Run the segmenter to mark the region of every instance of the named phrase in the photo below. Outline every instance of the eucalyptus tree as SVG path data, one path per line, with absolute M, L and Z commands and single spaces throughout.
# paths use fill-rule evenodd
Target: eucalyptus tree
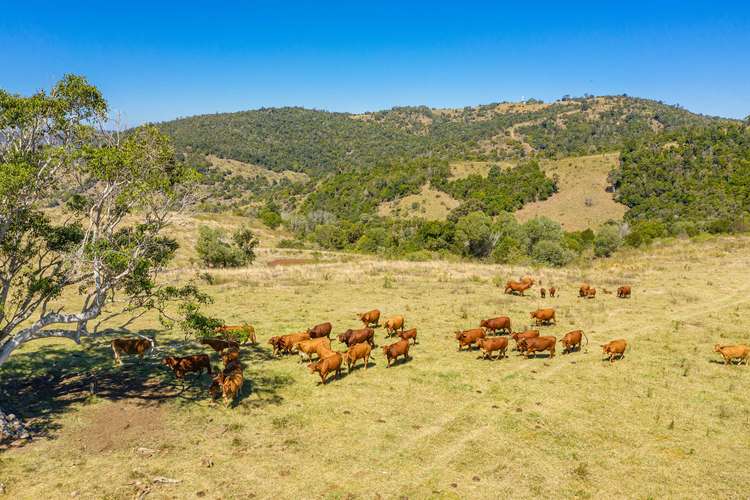
M 30 96 L 15 95 L 0 89 L 0 365 L 7 360 L 13 350 L 27 342 L 40 338 L 59 337 L 79 342 L 83 336 L 95 334 L 96 324 L 110 313 L 107 309 L 116 295 L 124 305 L 118 311 L 133 315 L 152 308 L 162 309 L 169 299 L 190 297 L 208 300 L 193 287 L 160 286 L 157 277 L 178 249 L 175 241 L 163 234 L 173 215 L 191 204 L 197 172 L 177 161 L 171 142 L 154 127 L 140 127 L 123 134 L 109 130 L 108 105 L 98 89 L 79 76 L 67 75 L 48 92 L 42 91 Z

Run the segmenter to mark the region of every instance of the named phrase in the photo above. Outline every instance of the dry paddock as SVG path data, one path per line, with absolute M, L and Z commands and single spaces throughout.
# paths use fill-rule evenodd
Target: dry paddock
M 750 368 L 722 365 L 712 350 L 714 343 L 750 342 L 745 315 L 750 301 L 750 238 L 728 238 L 682 242 L 624 254 L 584 269 L 549 270 L 435 262 L 415 263 L 360 260 L 215 272 L 215 284 L 206 287 L 217 299 L 212 310 L 234 324 L 246 320 L 256 327 L 262 346 L 244 349 L 248 384 L 234 409 L 212 404 L 206 396 L 207 376 L 182 389 L 153 357 L 140 366 L 129 358 L 122 369 L 112 368 L 106 341 L 82 348 L 62 343 L 34 344 L 18 352 L 0 372 L 0 406 L 16 403 L 41 436 L 25 447 L 0 452 L 0 478 L 10 498 L 130 498 L 141 495 L 150 498 L 458 498 L 547 497 L 648 498 L 746 497 L 750 476 L 750 396 L 747 390 Z M 372 308 L 406 317 L 407 327 L 418 327 L 420 343 L 412 349 L 412 360 L 387 369 L 380 349 L 368 371 L 358 369 L 324 386 L 293 356 L 272 360 L 266 339 L 330 319 L 336 333 L 358 325 L 354 314 Z M 453 330 L 477 326 L 481 318 L 509 314 L 516 331 L 529 323 L 529 312 L 539 306 L 556 307 L 560 324 L 543 328 L 543 334 L 561 336 L 572 329 L 584 329 L 591 343 L 578 353 L 547 357 L 525 360 L 514 353 L 500 361 L 480 360 L 477 351 L 457 352 Z M 540 300 L 535 286 L 527 298 L 504 295 L 494 282 L 528 273 L 562 290 L 560 298 Z M 631 345 L 623 361 L 603 363 L 599 343 L 624 337 Z M 200 346 L 182 346 L 180 335 L 160 333 L 157 340 L 163 352 L 197 352 Z M 623 300 L 602 292 L 624 283 L 633 285 L 633 299 Z M 595 301 L 576 298 L 579 282 L 588 281 L 599 290 Z M 154 318 L 142 318 L 134 327 L 158 329 Z M 194 271 L 174 271 L 172 279 L 190 278 Z M 377 330 L 376 343 L 384 343 L 383 329 Z

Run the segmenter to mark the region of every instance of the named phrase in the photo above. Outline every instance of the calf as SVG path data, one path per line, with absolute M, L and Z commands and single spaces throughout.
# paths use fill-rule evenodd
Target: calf
M 312 355 L 315 354 L 321 359 L 320 352 L 325 352 L 330 351 L 331 344 L 329 338 L 325 337 L 321 337 L 300 341 L 294 346 L 300 355 L 300 362 L 305 362 L 304 356 L 307 355 L 307 362 L 312 362 Z
M 211 385 L 209 391 L 213 398 L 218 397 L 218 393 L 221 392 L 224 403 L 227 407 L 232 403 L 240 392 L 244 382 L 244 377 L 242 369 L 237 365 L 233 365 L 218 373 L 213 380 Z
M 311 339 L 315 338 L 326 337 L 330 338 L 330 334 L 332 330 L 332 324 L 329 322 L 316 325 L 307 331 Z
M 583 298 L 587 297 L 588 290 L 591 288 L 590 285 L 583 283 L 579 288 L 579 297 Z
M 225 349 L 239 349 L 239 345 L 237 342 L 233 341 L 215 338 L 203 338 L 199 340 L 201 344 L 210 346 L 213 350 L 219 353 Z
M 723 346 L 716 344 L 713 351 L 720 353 L 723 357 L 726 364 L 730 364 L 733 359 L 739 359 L 739 365 L 744 360 L 746 366 L 748 366 L 748 358 L 750 358 L 750 347 L 743 345 Z
M 417 343 L 417 328 L 413 328 L 408 330 L 399 332 L 398 335 L 401 339 L 406 340 L 410 339 L 413 341 L 413 345 Z
M 588 345 L 588 340 L 585 334 L 582 330 L 576 330 L 567 333 L 560 341 L 563 345 L 563 354 L 566 354 L 576 349 L 580 350 L 582 346 L 582 338 L 585 337 Z
M 408 340 L 400 340 L 392 344 L 388 345 L 382 347 L 384 354 L 387 360 L 387 367 L 390 367 L 391 363 L 391 360 L 397 361 L 399 356 L 404 356 L 405 360 L 410 358 L 408 353 L 410 344 Z
M 365 327 L 369 327 L 371 324 L 378 325 L 380 316 L 380 312 L 378 309 L 374 309 L 365 313 L 357 313 L 358 318 L 362 321 Z
M 339 341 L 347 345 L 347 347 L 354 345 L 358 343 L 366 342 L 374 347 L 374 330 L 368 327 L 356 330 L 348 329 L 337 337 Z
M 347 365 L 347 370 L 351 371 L 353 366 L 356 366 L 356 362 L 360 359 L 364 359 L 364 366 L 366 371 L 372 349 L 369 343 L 363 342 L 354 345 L 348 348 L 348 350 L 342 355 Z
M 545 309 L 539 309 L 530 313 L 531 318 L 535 320 L 535 324 L 538 326 L 554 322 L 556 324 L 555 310 L 551 308 Z
M 516 341 L 516 345 L 515 350 L 520 351 L 521 349 L 521 343 L 526 339 L 530 338 L 539 337 L 539 330 L 529 330 L 522 332 L 516 332 L 512 333 L 511 337 Z
M 620 286 L 617 290 L 617 297 L 620 298 L 630 298 L 631 294 L 631 287 L 629 286 Z
M 556 294 L 557 291 L 555 287 L 550 287 L 549 290 L 549 294 L 551 298 L 555 298 Z
M 467 346 L 471 349 L 472 344 L 476 343 L 479 338 L 484 338 L 486 334 L 485 330 L 481 328 L 474 328 L 469 330 L 459 331 L 455 331 L 455 337 L 458 342 L 458 351 L 462 350 L 462 347 Z
M 403 332 L 405 320 L 404 317 L 399 315 L 400 316 L 395 316 L 386 320 L 384 326 L 387 332 L 388 336 L 391 336 L 396 333 L 399 329 Z
M 545 288 L 541 288 L 540 291 L 540 295 L 542 299 L 546 298 L 546 292 Z
M 154 343 L 152 339 L 146 338 L 116 338 L 111 341 L 111 347 L 113 351 L 116 365 L 122 365 L 121 356 L 122 353 L 131 354 L 138 354 L 140 360 L 142 360 L 145 353 L 153 351 L 154 347 Z
M 499 359 L 505 355 L 508 344 L 508 337 L 494 336 L 496 337 L 488 337 L 477 339 L 477 345 L 483 352 L 483 357 L 491 359 L 492 352 L 498 351 L 495 359 Z
M 626 340 L 622 339 L 618 339 L 609 342 L 609 343 L 601 345 L 603 349 L 603 354 L 608 357 L 610 363 L 613 363 L 615 357 L 622 359 L 627 346 Z
M 327 375 L 333 371 L 335 379 L 339 377 L 343 359 L 341 354 L 337 352 L 331 352 L 333 353 L 315 363 L 312 363 L 308 365 L 311 374 L 318 373 L 323 384 L 327 384 Z
M 480 327 L 485 329 L 490 330 L 494 333 L 499 330 L 509 333 L 511 332 L 511 321 L 509 317 L 505 316 L 498 317 L 482 320 L 480 322 Z
M 557 341 L 554 336 L 542 336 L 538 337 L 530 338 L 524 340 L 524 353 L 527 358 L 532 354 L 536 357 L 536 353 L 539 352 L 549 351 L 549 358 L 554 357 L 555 353 L 555 348 Z
M 197 372 L 199 377 L 205 369 L 210 376 L 212 373 L 210 359 L 207 354 L 199 354 L 182 357 L 178 357 L 168 356 L 163 359 L 163 364 L 170 367 L 178 379 L 183 379 L 186 373 Z

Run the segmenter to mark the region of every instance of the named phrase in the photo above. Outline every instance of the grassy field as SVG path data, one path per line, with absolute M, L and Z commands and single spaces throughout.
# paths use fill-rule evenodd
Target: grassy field
M 625 206 L 614 201 L 612 194 L 606 191 L 608 174 L 617 165 L 618 153 L 570 158 L 542 162 L 542 166 L 548 176 L 557 176 L 559 192 L 546 200 L 528 204 L 514 214 L 521 222 L 540 216 L 545 216 L 560 223 L 565 230 L 572 231 L 590 228 L 595 229 L 610 219 L 621 220 L 626 210 Z
M 148 492 L 148 498 L 469 498 L 538 497 L 655 498 L 746 497 L 750 471 L 750 395 L 747 390 L 750 368 L 723 365 L 712 350 L 714 343 L 750 342 L 744 314 L 750 302 L 750 237 L 725 237 L 716 239 L 672 242 L 644 251 L 628 251 L 584 269 L 531 269 L 443 262 L 411 263 L 325 255 L 326 263 L 269 267 L 266 262 L 288 255 L 266 248 L 258 264 L 242 270 L 214 271 L 216 284 L 206 287 L 217 299 L 211 310 L 231 322 L 247 321 L 256 326 L 262 345 L 244 349 L 247 384 L 235 408 L 210 403 L 207 376 L 182 388 L 155 356 L 141 363 L 127 358 L 124 368 L 113 368 L 106 337 L 81 347 L 56 341 L 28 344 L 0 369 L 0 406 L 24 416 L 39 436 L 26 447 L 0 452 L 0 480 L 9 498 L 132 498 Z M 358 325 L 354 313 L 377 307 L 386 315 L 402 314 L 420 333 L 410 361 L 386 369 L 380 350 L 369 370 L 358 369 L 324 386 L 293 356 L 274 360 L 265 342 L 270 336 L 294 331 L 330 319 L 336 333 Z M 556 307 L 560 324 L 544 328 L 543 334 L 560 336 L 571 329 L 583 328 L 591 342 L 579 353 L 525 360 L 514 353 L 500 361 L 480 360 L 477 352 L 457 352 L 453 330 L 477 326 L 480 318 L 508 314 L 517 330 L 529 323 L 528 312 L 539 306 Z M 504 295 L 494 282 L 528 273 L 562 290 L 560 298 L 540 300 L 536 286 L 527 298 Z M 142 317 L 131 329 L 155 334 L 162 353 L 203 351 L 176 333 L 160 332 L 154 317 Z M 599 344 L 619 337 L 631 344 L 623 361 L 603 363 Z M 576 298 L 577 285 L 585 279 L 600 290 L 595 301 Z M 624 283 L 633 285 L 634 298 L 624 301 L 602 292 Z M 193 276 L 196 270 L 174 269 L 167 277 L 178 282 Z M 381 328 L 376 343 L 386 342 Z

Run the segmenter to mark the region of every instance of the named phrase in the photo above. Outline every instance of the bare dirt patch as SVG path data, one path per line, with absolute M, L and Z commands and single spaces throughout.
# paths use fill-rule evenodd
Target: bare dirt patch
M 80 428 L 70 433 L 69 438 L 81 449 L 98 453 L 130 449 L 137 445 L 142 445 L 149 436 L 159 436 L 164 433 L 166 411 L 158 404 L 140 404 L 130 401 L 121 401 L 94 407 Z

